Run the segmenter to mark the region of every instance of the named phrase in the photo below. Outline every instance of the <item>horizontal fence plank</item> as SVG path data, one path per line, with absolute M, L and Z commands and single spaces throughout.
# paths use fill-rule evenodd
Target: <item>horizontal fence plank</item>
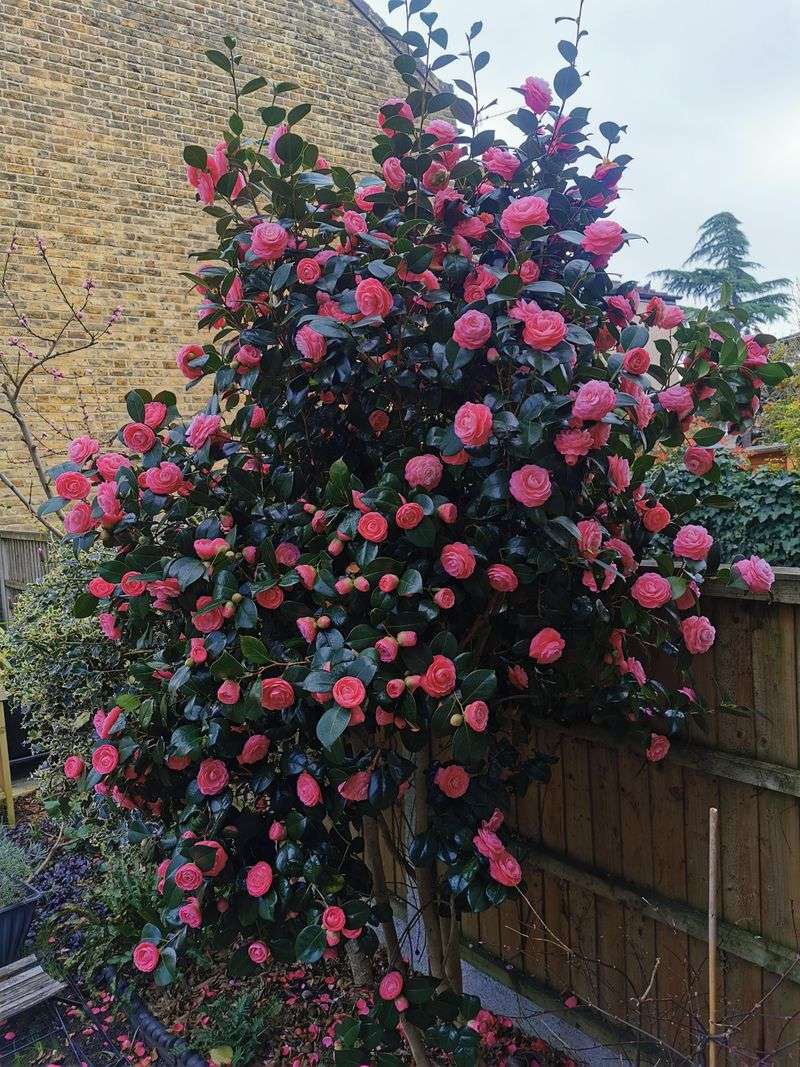
M 769 594 L 757 594 L 747 590 L 743 590 L 732 587 L 720 580 L 711 580 L 703 586 L 702 593 L 703 597 L 711 596 L 717 598 L 745 600 L 768 603 L 769 601 L 790 604 L 800 604 L 800 568 L 780 567 L 774 567 L 775 581 Z
M 800 770 L 681 742 L 673 742 L 667 758 L 670 762 L 712 776 L 735 781 L 791 796 L 800 798 Z M 586 723 L 569 723 L 565 724 L 531 715 L 527 721 L 539 726 L 545 726 L 568 737 L 584 740 L 613 749 L 631 749 L 631 743 L 626 737 L 617 737 L 602 727 Z
M 595 868 L 580 865 L 516 834 L 515 844 L 522 858 L 530 865 L 572 885 L 577 885 L 604 899 L 619 903 L 659 923 L 688 934 L 701 941 L 707 941 L 707 915 L 698 909 L 601 873 Z M 721 921 L 718 925 L 719 946 L 724 952 L 768 970 L 785 976 L 788 981 L 800 984 L 800 953 L 743 928 Z

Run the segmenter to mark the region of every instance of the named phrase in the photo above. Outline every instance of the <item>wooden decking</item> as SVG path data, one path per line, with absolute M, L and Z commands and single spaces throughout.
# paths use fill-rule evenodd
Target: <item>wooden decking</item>
M 0 969 L 0 1020 L 6 1020 L 17 1014 L 35 1007 L 58 995 L 66 988 L 65 984 L 53 979 L 46 973 L 32 954 Z

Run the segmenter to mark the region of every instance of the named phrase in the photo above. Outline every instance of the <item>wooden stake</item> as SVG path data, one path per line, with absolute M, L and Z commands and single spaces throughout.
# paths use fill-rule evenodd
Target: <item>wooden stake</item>
M 708 964 L 708 1005 L 709 1017 L 708 1032 L 709 1036 L 708 1051 L 708 1067 L 717 1067 L 717 1045 L 715 1040 L 717 1029 L 717 919 L 719 860 L 719 816 L 718 809 L 711 807 L 709 811 L 709 868 L 708 891 L 708 943 L 709 947 Z

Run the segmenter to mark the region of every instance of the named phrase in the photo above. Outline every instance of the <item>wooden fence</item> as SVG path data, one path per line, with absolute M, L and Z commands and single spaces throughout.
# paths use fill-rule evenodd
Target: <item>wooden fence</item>
M 692 741 L 674 745 L 665 762 L 655 765 L 599 729 L 537 725 L 536 747 L 558 757 L 550 784 L 530 790 L 511 821 L 525 858 L 525 894 L 514 897 L 497 912 L 464 918 L 465 956 L 523 991 L 563 996 L 573 992 L 597 1016 L 621 1021 L 667 1046 L 667 1062 L 705 1062 L 701 1050 L 707 1030 L 707 894 L 708 808 L 719 807 L 721 827 L 720 939 L 722 951 L 718 997 L 729 1050 L 720 1055 L 721 1064 L 800 1064 L 800 751 L 798 688 L 800 681 L 800 570 L 780 570 L 772 598 L 736 595 L 722 587 L 711 590 L 702 603 L 719 634 L 713 652 L 698 660 L 697 685 L 714 707 L 731 702 L 756 709 L 755 715 L 714 714 L 707 735 L 696 731 Z
M 39 534 L 26 531 L 8 530 L 0 530 L 0 622 L 7 622 L 16 597 L 28 582 L 38 579 L 43 575 L 48 553 L 48 542 Z

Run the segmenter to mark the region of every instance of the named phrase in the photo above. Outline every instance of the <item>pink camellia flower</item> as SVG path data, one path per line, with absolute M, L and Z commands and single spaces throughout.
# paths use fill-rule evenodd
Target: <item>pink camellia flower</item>
M 475 310 L 469 310 L 456 320 L 453 332 L 453 339 L 460 347 L 469 350 L 477 350 L 484 346 L 492 334 L 492 321 L 485 313 Z
M 102 744 L 95 749 L 92 754 L 92 766 L 93 770 L 102 775 L 107 775 L 113 772 L 116 768 L 119 762 L 119 753 L 117 748 L 112 744 Z
M 215 796 L 222 792 L 228 784 L 230 777 L 228 770 L 224 762 L 218 759 L 204 759 L 199 766 L 197 777 L 197 786 L 201 794 L 205 796 Z
M 659 402 L 664 410 L 675 413 L 682 419 L 692 411 L 694 404 L 692 393 L 686 386 L 676 385 L 660 391 L 657 395 Z
M 301 258 L 297 264 L 296 269 L 298 281 L 302 284 L 307 285 L 312 285 L 321 277 L 322 269 L 318 261 L 311 258 Z
M 380 543 L 387 539 L 388 533 L 388 523 L 385 517 L 378 512 L 374 511 L 370 511 L 360 517 L 357 526 L 357 532 L 366 540 L 373 543 Z
M 404 987 L 404 980 L 403 975 L 397 970 L 387 973 L 382 979 L 379 986 L 379 994 L 380 998 L 386 1001 L 393 1001 L 400 996 Z
M 99 599 L 107 597 L 113 593 L 115 588 L 115 584 L 106 580 L 98 576 L 91 579 L 87 585 L 88 592 Z
M 65 777 L 70 780 L 76 780 L 82 776 L 85 770 L 86 765 L 83 759 L 76 755 L 70 755 L 65 761 L 63 767 Z
M 344 910 L 341 907 L 333 905 L 326 908 L 321 917 L 321 924 L 324 929 L 331 932 L 337 933 L 341 931 L 345 928 L 347 921 Z
M 566 643 L 559 631 L 551 627 L 545 627 L 536 634 L 530 642 L 529 651 L 529 656 L 541 665 L 549 665 L 561 658 Z
M 440 483 L 443 473 L 443 466 L 438 457 L 429 454 L 413 457 L 405 464 L 404 476 L 409 485 L 413 487 L 418 487 L 428 491 L 435 489 Z
M 351 709 L 359 706 L 366 700 L 366 690 L 363 682 L 358 678 L 351 676 L 344 676 L 335 682 L 332 688 L 333 699 L 343 708 Z
M 629 485 L 632 477 L 630 463 L 626 458 L 613 455 L 608 457 L 608 471 L 610 484 L 614 493 L 621 493 L 625 491 Z
M 559 432 L 554 440 L 554 445 L 556 449 L 563 457 L 567 465 L 574 466 L 579 459 L 587 455 L 591 451 L 593 444 L 592 434 L 587 430 L 569 429 Z
M 658 325 L 665 329 L 670 330 L 681 324 L 685 320 L 685 315 L 682 309 L 674 304 L 665 304 Z
M 201 345 L 197 344 L 188 344 L 181 347 L 176 354 L 176 362 L 181 372 L 187 379 L 196 380 L 203 376 L 203 371 L 201 367 L 191 365 L 191 361 L 197 360 L 205 357 L 204 351 Z
M 424 520 L 424 512 L 421 506 L 415 502 L 409 502 L 401 505 L 397 510 L 394 517 L 397 525 L 400 529 L 406 530 L 415 529 Z
M 653 763 L 661 761 L 668 754 L 670 747 L 670 742 L 667 736 L 651 733 L 650 743 L 646 753 L 646 759 Z
M 454 542 L 444 546 L 440 555 L 441 566 L 450 577 L 462 580 L 469 578 L 475 570 L 476 562 L 474 554 L 467 545 L 461 542 Z
M 489 873 L 491 878 L 500 884 L 510 887 L 518 885 L 522 878 L 521 868 L 517 860 L 509 852 L 505 851 L 491 858 L 489 864 Z
M 561 343 L 566 335 L 567 327 L 563 317 L 559 312 L 546 310 L 544 311 L 532 311 L 526 315 L 524 320 L 523 339 L 527 345 L 540 351 L 549 351 Z
M 645 509 L 642 516 L 642 522 L 648 532 L 655 533 L 661 532 L 671 522 L 671 515 L 667 508 L 661 503 L 657 502 L 654 506 Z
M 223 608 L 219 605 L 211 607 L 214 599 L 210 596 L 199 596 L 196 602 L 196 609 L 191 616 L 194 627 L 201 633 L 209 633 L 221 629 L 224 622 Z
M 153 942 L 147 941 L 142 941 L 135 946 L 132 953 L 133 965 L 142 973 L 150 973 L 154 971 L 159 964 L 160 954 L 158 947 Z
M 321 802 L 322 798 L 322 793 L 318 783 L 308 772 L 302 771 L 298 778 L 296 786 L 296 790 L 298 798 L 303 805 L 309 807 L 315 806 Z
M 584 231 L 584 235 L 581 246 L 586 251 L 594 255 L 607 256 L 613 254 L 622 246 L 624 238 L 624 231 L 620 225 L 611 219 L 602 219 L 588 225 Z
M 145 476 L 145 483 L 148 489 L 156 495 L 166 496 L 176 492 L 184 485 L 183 473 L 178 465 L 169 461 L 164 461 L 146 471 Z
M 737 562 L 734 566 L 739 575 L 751 591 L 757 593 L 769 593 L 775 579 L 775 575 L 767 560 L 752 554 L 750 557 Z
M 389 313 L 393 305 L 393 298 L 391 293 L 378 279 L 370 277 L 359 282 L 356 288 L 355 295 L 356 304 L 361 314 L 366 317 L 374 316 L 385 318 Z
M 508 668 L 507 675 L 510 684 L 520 691 L 528 690 L 529 684 L 529 679 L 528 674 L 524 667 L 517 664 Z
M 265 709 L 275 711 L 290 707 L 294 703 L 295 693 L 292 684 L 283 678 L 268 678 L 261 681 L 260 703 Z
M 532 508 L 541 506 L 550 498 L 552 491 L 549 471 L 535 464 L 529 464 L 512 473 L 509 482 L 509 489 L 511 494 L 515 499 L 526 507 Z
M 663 606 L 673 597 L 670 585 L 666 578 L 654 572 L 649 572 L 639 576 L 631 588 L 631 595 L 642 607 L 653 610 Z
M 399 191 L 403 189 L 406 183 L 406 174 L 399 159 L 393 156 L 388 158 L 383 162 L 381 170 L 384 178 L 388 187 L 395 191 Z
M 434 777 L 434 783 L 449 799 L 457 799 L 463 796 L 469 790 L 470 779 L 469 775 L 462 765 L 454 764 L 438 768 Z
M 680 529 L 673 541 L 673 551 L 678 556 L 698 561 L 706 559 L 713 544 L 713 539 L 704 526 L 688 524 Z
M 497 834 L 484 823 L 473 838 L 473 843 L 478 853 L 488 859 L 502 855 L 506 850 L 504 844 Z
M 398 97 L 393 97 L 387 99 L 380 107 L 377 120 L 379 127 L 383 128 L 387 118 L 393 115 L 399 115 L 408 120 L 413 122 L 414 116 L 411 107 L 406 100 Z M 383 112 L 388 109 L 387 113 Z
M 270 958 L 271 954 L 269 947 L 262 941 L 258 940 L 250 943 L 248 947 L 248 957 L 255 965 L 262 965 Z
M 449 610 L 455 605 L 455 594 L 452 589 L 445 587 L 437 590 L 434 595 L 433 599 L 437 606 L 443 610 Z
M 513 179 L 520 166 L 520 159 L 511 152 L 497 147 L 492 147 L 483 152 L 482 161 L 487 172 L 491 174 L 496 174 L 506 181 Z
M 603 534 L 599 524 L 596 520 L 590 519 L 588 520 L 582 520 L 577 523 L 577 528 L 579 532 L 578 544 L 578 548 L 582 556 L 590 559 L 595 557 L 598 553 L 601 547 Z
M 488 726 L 489 712 L 488 706 L 483 700 L 476 700 L 466 705 L 464 709 L 464 720 L 471 729 L 477 732 L 484 732 Z
M 191 421 L 186 432 L 186 441 L 189 446 L 196 450 L 201 448 L 219 431 L 222 421 L 221 415 L 198 414 Z
M 480 447 L 487 443 L 492 433 L 493 418 L 491 409 L 486 404 L 469 402 L 462 405 L 456 413 L 454 421 L 454 431 L 456 435 L 466 447 Z
M 124 427 L 122 434 L 122 438 L 125 444 L 131 451 L 141 453 L 148 453 L 153 447 L 156 440 L 155 434 L 151 428 L 142 423 L 130 423 Z
M 271 866 L 264 861 L 260 861 L 248 870 L 246 877 L 246 888 L 249 895 L 253 897 L 260 897 L 266 894 L 271 887 L 273 880 L 273 874 Z
M 306 323 L 294 336 L 294 344 L 302 356 L 310 363 L 322 363 L 327 352 L 327 342 L 323 336 Z
M 281 542 L 276 548 L 275 552 L 276 560 L 281 566 L 290 567 L 295 566 L 300 558 L 301 554 L 299 547 L 293 543 L 287 542 Z
M 696 476 L 703 476 L 709 472 L 713 466 L 715 457 L 713 449 L 701 447 L 696 445 L 690 445 L 686 450 L 684 454 L 684 465 L 689 472 Z
M 197 898 L 191 897 L 178 909 L 178 917 L 181 922 L 194 929 L 200 928 L 202 924 L 202 913 Z
M 285 251 L 289 242 L 289 233 L 277 223 L 271 222 L 263 222 L 254 227 L 251 237 L 250 252 L 255 263 L 273 262 L 279 259 Z
M 110 640 L 117 642 L 121 640 L 122 634 L 121 627 L 118 625 L 116 617 L 113 613 L 105 612 L 98 615 L 98 624 L 102 633 Z M 75 505 L 76 508 L 84 505 Z
M 159 401 L 150 401 L 144 405 L 144 423 L 154 430 L 158 429 L 163 423 L 167 414 L 167 405 Z
M 56 494 L 67 500 L 80 500 L 87 497 L 91 489 L 91 483 L 84 475 L 76 471 L 64 471 L 56 477 L 54 485 Z
M 180 866 L 175 870 L 173 878 L 176 886 L 186 892 L 193 892 L 201 886 L 203 881 L 203 872 L 195 863 L 187 862 Z
M 688 651 L 693 655 L 702 654 L 710 650 L 714 643 L 716 632 L 709 619 L 705 616 L 689 616 L 681 622 L 681 630 L 684 642 Z
M 247 738 L 241 752 L 237 757 L 237 762 L 242 766 L 254 764 L 262 760 L 267 754 L 270 744 L 269 738 L 262 734 L 254 734 Z
M 549 218 L 547 200 L 537 196 L 526 196 L 513 199 L 502 213 L 500 223 L 501 228 L 506 236 L 511 239 L 520 237 L 523 229 L 529 226 L 543 226 Z
M 651 361 L 650 356 L 646 349 L 640 347 L 636 347 L 628 350 L 625 354 L 623 361 L 623 369 L 630 374 L 643 375 L 649 370 Z
M 576 397 L 573 403 L 572 412 L 574 417 L 586 420 L 599 421 L 612 411 L 616 403 L 616 394 L 613 388 L 607 382 L 600 380 L 591 380 L 581 384 L 578 388 Z
M 499 592 L 512 592 L 517 589 L 519 582 L 517 576 L 511 567 L 501 563 L 490 565 L 487 569 L 487 579 L 491 588 Z
M 529 76 L 521 86 L 520 90 L 529 109 L 537 114 L 541 114 L 547 110 L 552 101 L 552 94 L 549 84 L 543 79 L 539 77 Z
M 203 638 L 191 638 L 190 643 L 189 658 L 196 664 L 201 664 L 207 661 L 208 653 Z
M 74 463 L 81 464 L 99 451 L 100 447 L 100 442 L 88 435 L 82 435 L 75 438 L 68 447 L 67 453 L 70 461 Z
M 434 119 L 424 127 L 424 133 L 433 136 L 435 140 L 433 147 L 439 147 L 453 143 L 459 132 L 454 125 L 446 120 L 442 119 Z
M 120 467 L 130 467 L 131 465 L 129 458 L 119 453 L 112 452 L 101 455 L 97 457 L 96 463 L 97 471 L 105 482 L 113 482 Z
M 193 549 L 198 558 L 205 561 L 210 561 L 215 559 L 221 553 L 226 552 L 231 548 L 225 538 L 219 537 L 215 538 L 202 538 L 196 539 L 193 543 Z
M 228 855 L 225 849 L 216 841 L 210 840 L 199 840 L 195 842 L 197 848 L 203 847 L 214 851 L 214 857 L 213 864 L 205 871 L 206 877 L 215 877 L 221 873 L 227 863 Z
M 436 698 L 441 698 L 449 694 L 455 689 L 456 681 L 456 670 L 453 661 L 443 655 L 437 654 L 433 658 L 425 673 L 420 680 L 420 686 L 427 695 Z
M 222 704 L 229 705 L 233 705 L 237 703 L 241 694 L 240 686 L 234 679 L 227 679 L 220 684 L 217 691 L 217 698 Z
M 352 775 L 344 782 L 339 785 L 337 790 L 342 797 L 347 801 L 356 802 L 365 801 L 368 799 L 371 774 L 369 771 L 361 771 Z

